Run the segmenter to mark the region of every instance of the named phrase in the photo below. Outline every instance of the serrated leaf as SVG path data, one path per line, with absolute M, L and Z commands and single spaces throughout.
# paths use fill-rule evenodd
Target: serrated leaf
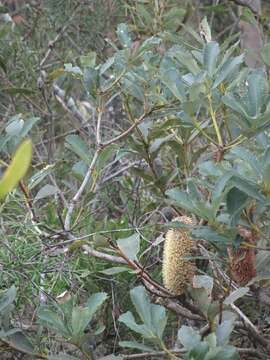
M 132 40 L 129 33 L 129 29 L 127 24 L 123 23 L 122 23 L 117 26 L 117 33 L 116 31 L 119 40 L 122 46 L 126 47 L 130 47 L 132 43 Z
M 215 71 L 219 53 L 219 46 L 217 42 L 212 41 L 205 44 L 203 55 L 203 59 L 204 67 L 210 77 L 212 77 Z
M 233 303 L 239 299 L 240 298 L 244 296 L 249 292 L 249 288 L 247 287 L 241 287 L 234 291 L 224 300 L 224 304 L 227 305 L 229 305 Z
M 53 165 L 48 165 L 46 166 L 42 169 L 36 173 L 30 178 L 28 187 L 29 187 L 30 190 L 34 189 L 34 187 L 38 185 L 43 179 L 51 173 L 54 168 L 55 165 L 51 164 Z
M 20 137 L 22 138 L 26 137 L 35 124 L 39 121 L 40 121 L 40 118 L 38 117 L 32 117 L 26 120 L 25 119 L 24 125 L 20 133 Z
M 177 69 L 175 68 L 170 68 L 172 69 L 168 69 L 163 72 L 162 71 L 161 78 L 162 82 L 166 85 L 176 98 L 180 100 L 180 101 L 184 101 L 186 100 L 184 83 L 182 79 L 181 75 Z
M 233 74 L 233 73 L 237 68 L 243 61 L 244 57 L 243 53 L 242 55 L 235 57 L 226 61 L 222 67 L 219 71 L 213 85 L 213 88 L 217 87 L 217 86 L 225 80 L 231 75 Z
M 83 307 L 76 307 L 72 309 L 71 321 L 72 333 L 72 337 L 76 338 L 82 336 L 84 333 L 84 331 L 90 322 L 92 317 L 91 312 L 91 310 L 87 307 L 81 308 Z
M 46 197 L 52 196 L 56 194 L 58 192 L 58 188 L 55 186 L 48 184 L 47 184 L 41 188 L 36 195 L 34 199 L 34 203 L 35 202 Z
M 253 183 L 238 176 L 235 175 L 231 177 L 228 184 L 230 184 L 232 188 L 234 186 L 252 198 L 256 199 L 259 201 L 263 202 L 267 202 L 268 201 L 266 197 L 260 193 L 260 191 L 257 185 Z
M 214 282 L 212 277 L 205 275 L 196 275 L 193 277 L 192 284 L 193 288 L 204 288 L 210 298 L 212 291 Z
M 98 171 L 103 169 L 107 162 L 115 153 L 119 148 L 120 147 L 115 144 L 111 144 L 102 150 L 99 155 L 96 165 L 96 168 Z
M 230 107 L 230 108 L 243 116 L 245 120 L 247 126 L 250 126 L 249 117 L 247 110 L 244 105 L 240 100 L 239 97 L 237 100 L 233 94 L 229 93 L 222 97 L 222 101 L 226 106 Z
M 65 65 L 64 63 L 64 71 L 73 75 L 77 77 L 78 76 L 83 76 L 83 72 L 82 71 L 78 66 L 74 66 L 70 63 L 66 63 Z
M 248 195 L 237 188 L 235 187 L 234 187 L 227 193 L 226 202 L 228 212 L 231 216 L 233 218 L 238 215 L 240 215 L 240 212 L 244 209 L 247 204 L 247 200 L 249 199 Z
M 217 346 L 221 346 L 226 345 L 229 341 L 230 336 L 234 328 L 234 325 L 237 318 L 237 315 L 233 313 L 228 311 L 224 311 L 222 315 L 223 320 L 221 324 L 218 324 L 215 332 L 217 341 Z
M 84 161 L 88 164 L 90 161 L 90 152 L 88 147 L 81 137 L 77 135 L 70 135 L 65 138 L 66 146 L 82 159 Z
M 178 331 L 177 340 L 183 345 L 185 349 L 190 350 L 191 350 L 198 345 L 201 341 L 201 336 L 198 331 L 195 330 L 191 327 L 183 325 Z
M 72 335 L 71 334 L 64 322 L 64 318 L 63 313 L 61 317 L 59 315 L 55 309 L 50 309 L 50 308 L 46 306 L 42 306 L 38 311 L 37 315 L 43 324 L 45 323 L 46 326 L 53 329 L 53 330 L 57 330 L 62 336 L 66 337 L 70 337 Z
M 233 346 L 226 345 L 228 346 L 218 347 L 214 348 L 209 350 L 209 351 L 205 357 L 204 360 L 239 360 L 240 358 L 237 352 L 237 349 Z
M 269 92 L 269 87 L 264 72 L 257 70 L 255 71 L 254 71 L 249 75 L 247 79 L 248 87 L 248 99 L 249 111 L 249 115 L 253 117 L 258 117 L 262 111 L 262 107 L 266 102 Z
M 168 135 L 162 138 L 158 138 L 154 140 L 151 144 L 149 148 L 149 152 L 152 153 L 157 152 L 162 146 L 163 145 L 167 143 L 168 141 L 174 137 L 174 135 Z
M 131 260 L 137 260 L 137 255 L 140 249 L 140 235 L 137 233 L 134 234 L 126 238 L 119 239 L 117 240 L 117 244 L 121 251 Z
M 28 338 L 23 332 L 19 331 L 18 331 L 13 334 L 9 336 L 8 335 L 8 340 L 12 347 L 16 348 L 17 350 L 23 352 L 23 353 L 34 354 L 35 348 Z
M 18 116 L 16 116 L 16 117 L 13 121 L 9 122 L 9 123 L 5 130 L 6 130 L 6 133 L 11 136 L 18 136 L 23 128 L 24 126 L 24 120 Z
M 143 286 L 138 286 L 131 290 L 130 293 L 131 299 L 134 306 L 141 319 L 152 332 L 153 335 L 154 333 L 157 337 L 161 338 L 167 322 L 167 319 L 164 307 L 157 305 L 151 304 L 147 292 Z
M 232 149 L 230 153 L 241 159 L 249 164 L 256 174 L 260 174 L 261 172 L 261 168 L 259 164 L 258 159 L 247 149 L 241 146 L 237 146 Z
M 269 67 L 270 67 L 270 43 L 268 43 L 264 45 L 261 51 L 261 55 L 264 63 Z
M 166 195 L 171 199 L 173 200 L 182 207 L 187 210 L 191 212 L 194 212 L 194 206 L 192 205 L 188 196 L 186 193 L 176 188 L 174 188 L 166 191 Z
M 16 187 L 19 182 L 25 175 L 30 165 L 31 160 L 32 156 L 32 144 L 30 140 L 25 140 L 18 148 L 15 153 L 11 162 L 0 181 L 0 199 L 4 197 L 11 191 Z
M 137 324 L 133 315 L 130 311 L 129 311 L 119 316 L 121 317 L 119 317 L 118 321 L 123 322 L 127 327 L 141 335 L 145 338 L 148 339 L 153 338 L 155 337 L 153 333 L 151 331 L 145 324 L 141 325 Z
M 108 295 L 104 292 L 100 292 L 91 295 L 86 304 L 86 305 L 90 310 L 89 315 L 91 320 L 94 314 L 98 309 L 104 302 L 107 299 Z
M 6 308 L 10 306 L 14 301 L 16 297 L 16 289 L 14 285 L 7 290 L 4 291 L 0 293 L 0 312 L 4 312 Z

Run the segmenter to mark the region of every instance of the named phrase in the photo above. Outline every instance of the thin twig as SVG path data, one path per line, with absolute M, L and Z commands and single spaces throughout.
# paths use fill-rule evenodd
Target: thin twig
M 78 2 L 74 8 L 71 17 L 64 27 L 61 29 L 53 40 L 49 42 L 47 51 L 46 52 L 39 65 L 39 66 L 41 70 L 48 59 L 50 55 L 56 44 L 59 40 L 65 33 L 68 27 L 70 26 L 71 22 L 74 18 L 77 13 L 77 11 L 80 6 L 80 2 Z

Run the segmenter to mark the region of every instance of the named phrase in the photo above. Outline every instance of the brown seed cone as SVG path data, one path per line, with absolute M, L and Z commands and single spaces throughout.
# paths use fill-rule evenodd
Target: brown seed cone
M 183 294 L 187 286 L 191 281 L 195 273 L 195 266 L 192 260 L 187 258 L 192 255 L 193 243 L 191 239 L 188 234 L 189 233 L 188 229 L 182 228 L 168 230 L 165 240 L 163 256 L 163 280 L 165 287 L 169 290 L 175 295 L 179 295 Z M 174 218 L 174 221 L 178 221 L 187 224 L 192 225 L 192 219 L 185 216 Z
M 252 247 L 248 248 L 240 248 L 235 250 L 231 247 L 227 249 L 228 253 L 230 262 L 230 269 L 231 275 L 234 281 L 241 286 L 246 285 L 250 280 L 256 276 L 256 250 Z M 245 242 L 254 245 L 256 242 L 256 236 L 251 231 L 246 229 L 242 227 L 239 227 L 239 234 L 243 237 Z

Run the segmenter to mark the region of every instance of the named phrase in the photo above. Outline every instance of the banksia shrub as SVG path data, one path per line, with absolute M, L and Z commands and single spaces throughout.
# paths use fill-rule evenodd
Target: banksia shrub
M 187 286 L 191 281 L 195 272 L 195 266 L 193 262 L 190 258 L 192 254 L 193 242 L 189 235 L 189 230 L 185 228 L 179 228 L 175 229 L 171 229 L 167 232 L 165 240 L 163 258 L 163 280 L 165 287 L 169 290 L 175 295 L 179 295 L 183 294 Z M 178 221 L 190 225 L 192 224 L 192 219 L 185 216 L 174 218 L 174 221 Z

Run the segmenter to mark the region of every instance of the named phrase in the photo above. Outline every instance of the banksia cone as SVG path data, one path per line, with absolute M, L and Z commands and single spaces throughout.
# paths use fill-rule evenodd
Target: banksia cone
M 256 243 L 256 236 L 249 230 L 239 227 L 239 233 L 247 244 L 251 244 L 251 247 L 241 248 L 235 250 L 231 247 L 228 248 L 228 252 L 230 263 L 230 270 L 233 280 L 237 282 L 241 286 L 246 285 L 250 280 L 256 276 L 256 252 L 254 246 Z
M 165 240 L 163 258 L 163 280 L 165 287 L 169 290 L 175 295 L 179 295 L 183 294 L 187 286 L 191 281 L 195 272 L 195 266 L 191 259 L 187 258 L 191 256 L 193 246 L 193 242 L 189 236 L 189 230 L 185 228 L 178 228 L 176 229 L 171 229 L 167 232 Z M 185 216 L 174 218 L 174 221 L 178 221 L 192 226 L 192 219 Z

